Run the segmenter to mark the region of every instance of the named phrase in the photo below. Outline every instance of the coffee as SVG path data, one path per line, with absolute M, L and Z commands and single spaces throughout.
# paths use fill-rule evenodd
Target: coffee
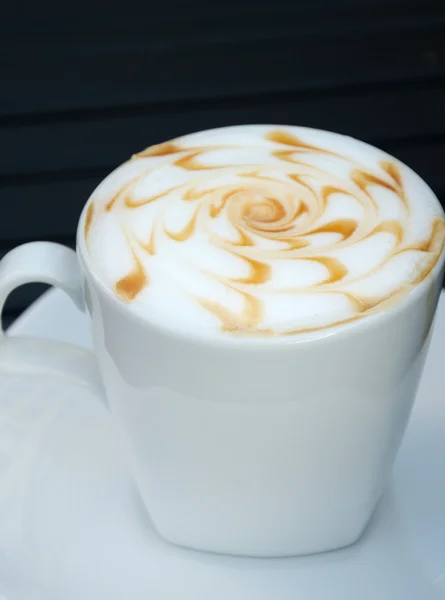
M 77 229 L 77 252 L 54 242 L 35 242 L 12 249 L 0 263 L 0 309 L 11 291 L 23 283 L 40 281 L 58 286 L 83 310 L 90 312 L 92 343 L 97 361 L 72 350 L 48 349 L 57 369 L 106 398 L 141 497 L 156 531 L 166 540 L 198 550 L 253 556 L 286 556 L 324 551 L 350 545 L 362 534 L 379 501 L 407 425 L 426 356 L 445 263 L 445 220 L 440 204 L 426 184 L 408 168 L 381 151 L 340 135 L 307 129 L 273 126 L 252 126 L 206 131 L 147 149 L 116 170 L 97 188 L 83 210 Z M 25 346 L 22 351 L 38 366 L 38 346 Z M 97 362 L 103 387 L 93 371 Z M 9 353 L 10 343 L 3 339 L 3 351 Z
M 107 177 L 94 192 L 85 208 L 84 233 L 88 253 L 100 280 L 134 311 L 152 321 L 202 336 L 286 336 L 327 333 L 392 306 L 428 277 L 439 258 L 445 242 L 445 223 L 442 209 L 429 187 L 410 169 L 382 151 L 351 138 L 322 131 L 286 126 L 242 126 L 205 131 L 152 147 L 137 154 Z

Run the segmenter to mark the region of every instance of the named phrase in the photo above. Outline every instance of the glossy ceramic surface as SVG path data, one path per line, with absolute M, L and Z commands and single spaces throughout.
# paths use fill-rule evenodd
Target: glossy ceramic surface
M 1 523 L 11 522 L 5 511 L 13 508 L 18 526 L 7 535 L 4 527 L 0 528 L 0 552 L 7 551 L 9 563 L 22 577 L 23 583 L 32 580 L 51 597 L 63 600 L 121 600 L 123 596 L 141 600 L 148 598 L 178 600 L 269 600 L 273 597 L 287 600 L 438 600 L 445 597 L 445 479 L 443 466 L 445 459 L 445 405 L 443 401 L 443 357 L 445 353 L 445 301 L 441 299 L 431 347 L 411 422 L 396 463 L 391 483 L 364 535 L 358 543 L 343 550 L 309 557 L 274 559 L 231 558 L 185 550 L 163 542 L 152 528 L 128 472 L 109 415 L 89 391 L 79 386 L 79 366 L 87 370 L 91 357 L 76 350 L 57 346 L 39 354 L 40 366 L 29 375 L 29 354 L 26 362 L 20 350 L 3 358 L 0 404 L 3 414 L 8 414 L 16 399 L 11 396 L 11 368 L 20 370 L 18 381 L 22 387 L 27 376 L 33 378 L 22 403 L 17 409 L 12 430 L 17 432 L 24 404 L 31 406 L 40 394 L 37 414 L 51 414 L 51 419 L 35 422 L 35 444 L 23 446 L 16 437 L 15 456 L 25 456 L 18 464 L 22 474 L 12 478 L 9 501 L 2 504 Z M 91 347 L 87 321 L 60 292 L 52 292 L 34 306 L 13 328 L 13 334 L 46 337 Z M 40 393 L 45 385 L 52 388 L 42 399 Z M 71 375 L 65 371 L 73 360 L 75 367 Z M 9 381 L 5 389 L 5 369 Z

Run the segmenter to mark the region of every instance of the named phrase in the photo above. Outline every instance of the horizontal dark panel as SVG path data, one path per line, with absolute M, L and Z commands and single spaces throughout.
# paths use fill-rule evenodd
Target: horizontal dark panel
M 330 0 L 258 2 L 254 0 L 242 2 L 231 0 L 209 2 L 183 3 L 182 0 L 151 2 L 149 8 L 145 0 L 140 0 L 131 3 L 132 7 L 110 7 L 110 3 L 88 4 L 88 19 L 85 18 L 85 2 L 63 3 L 48 0 L 40 0 L 39 4 L 32 3 L 24 13 L 18 2 L 8 3 L 2 10 L 0 32 L 3 40 L 19 40 L 26 45 L 43 45 L 63 48 L 66 43 L 73 44 L 97 42 L 112 39 L 116 42 L 133 45 L 141 40 L 149 47 L 173 47 L 198 46 L 221 42 L 228 43 L 237 40 L 261 40 L 329 33 L 334 29 L 338 36 L 351 31 L 377 31 L 390 28 L 400 31 L 401 29 L 443 23 L 445 18 L 445 8 L 435 0 L 338 0 L 334 3 Z
M 109 33 L 105 27 L 93 35 L 69 35 L 62 30 L 35 29 L 34 35 L 11 35 L 0 38 L 0 55 L 2 59 L 2 93 L 0 97 L 0 116 L 147 103 L 235 96 L 241 94 L 288 90 L 320 89 L 362 83 L 403 81 L 409 79 L 428 79 L 445 75 L 445 43 L 443 15 L 425 24 L 420 7 L 419 18 L 404 24 L 402 7 L 396 17 L 382 26 L 377 19 L 371 28 L 368 24 L 368 14 L 357 16 L 342 29 L 331 27 L 301 29 L 299 15 L 294 13 L 285 20 L 286 31 L 278 31 L 271 37 L 257 33 L 249 34 L 232 19 L 231 25 L 218 36 L 201 33 L 206 31 L 198 17 L 187 35 L 162 36 L 153 22 L 138 35 L 123 31 Z
M 0 219 L 0 243 L 3 248 L 8 247 L 15 239 L 24 240 L 50 239 L 66 236 L 70 239 L 74 237 L 77 222 L 83 206 L 93 190 L 104 176 L 97 176 L 76 180 L 65 179 L 58 181 L 48 181 L 25 186 L 21 185 L 4 186 L 0 190 L 0 204 L 8 218 Z
M 306 95 L 293 94 L 254 98 L 242 102 L 224 103 L 167 114 L 145 111 L 126 118 L 102 118 L 48 123 L 37 125 L 0 127 L 0 147 L 7 149 L 0 162 L 0 184 L 13 181 L 18 184 L 29 182 L 23 175 L 40 177 L 61 170 L 96 169 L 112 169 L 135 152 L 147 146 L 188 132 L 232 124 L 255 123 L 289 123 L 337 131 L 373 142 L 377 141 L 445 134 L 445 81 L 443 85 L 420 89 L 404 87 L 360 94 L 341 94 L 331 95 L 314 93 Z
M 216 20 L 233 19 L 236 15 L 242 24 L 255 24 L 259 18 L 267 18 L 273 25 L 275 20 L 284 24 L 283 17 L 297 14 L 305 22 L 315 17 L 318 23 L 328 22 L 337 16 L 339 26 L 348 18 L 363 17 L 363 9 L 367 10 L 366 19 L 372 22 L 378 16 L 384 23 L 396 14 L 400 19 L 432 15 L 443 14 L 443 6 L 434 0 L 342 0 L 336 0 L 334 5 L 331 0 L 276 0 L 272 3 L 255 0 L 227 0 L 208 3 L 203 2 L 185 3 L 181 0 L 151 0 L 148 8 L 146 0 L 129 0 L 123 5 L 112 6 L 107 0 L 96 0 L 93 4 L 80 0 L 75 3 L 63 3 L 56 0 L 41 0 L 37 3 L 28 0 L 25 4 L 19 1 L 6 3 L 2 8 L 2 26 L 6 34 L 11 33 L 11 27 L 21 31 L 26 28 L 33 32 L 38 24 L 48 28 L 49 15 L 52 23 L 65 27 L 64 31 L 75 31 L 79 33 L 104 31 L 128 30 L 134 32 L 146 31 L 147 21 L 158 26 L 163 23 L 173 24 L 177 20 L 184 28 L 191 22 L 195 22 L 200 19 L 207 23 Z M 84 18 L 86 7 L 88 8 L 88 18 Z
M 73 238 L 79 214 L 85 202 L 94 188 L 110 169 L 106 168 L 102 171 L 97 169 L 94 174 L 76 173 L 78 179 L 70 179 L 70 174 L 53 181 L 50 175 L 37 182 L 27 184 L 19 183 L 4 186 L 0 188 L 0 204 L 5 211 L 7 218 L 0 220 L 0 242 L 4 247 L 19 239 L 40 239 L 62 237 Z M 419 173 L 433 188 L 442 200 L 445 200 L 445 138 L 438 140 L 405 143 L 399 142 L 390 143 L 383 141 L 379 145 L 406 163 Z

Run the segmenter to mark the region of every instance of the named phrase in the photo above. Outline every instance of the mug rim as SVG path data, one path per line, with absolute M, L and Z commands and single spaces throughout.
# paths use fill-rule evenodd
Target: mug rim
M 315 332 L 305 333 L 298 333 L 286 336 L 247 336 L 194 334 L 180 328 L 170 327 L 150 319 L 131 309 L 106 285 L 98 275 L 86 248 L 86 244 L 83 234 L 87 207 L 98 186 L 96 186 L 83 206 L 78 222 L 76 234 L 76 252 L 83 269 L 88 273 L 98 288 L 114 305 L 119 311 L 145 328 L 154 329 L 164 334 L 209 346 L 221 346 L 229 348 L 247 348 L 251 349 L 278 348 L 318 342 L 325 340 L 352 335 L 386 321 L 414 302 L 423 294 L 425 287 L 432 285 L 440 274 L 445 263 L 445 246 L 435 265 L 421 283 L 416 285 L 402 298 L 393 305 L 384 310 L 369 315 L 362 318 L 328 326 Z M 395 157 L 373 145 L 353 137 L 336 132 L 303 126 L 278 124 L 244 124 L 203 130 L 189 134 L 207 132 L 218 130 L 255 126 L 281 128 L 294 128 L 334 135 L 343 138 L 349 138 L 372 149 L 377 150 L 395 161 L 417 177 L 429 191 L 435 199 L 445 220 L 445 211 L 436 195 L 429 185 L 410 167 Z M 120 164 L 110 174 L 121 166 Z M 98 185 L 106 178 L 108 174 Z

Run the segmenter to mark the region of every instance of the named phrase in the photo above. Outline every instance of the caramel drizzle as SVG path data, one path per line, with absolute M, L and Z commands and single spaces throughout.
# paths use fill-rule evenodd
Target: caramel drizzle
M 156 222 L 153 222 L 153 223 L 150 235 L 148 242 L 144 243 L 145 242 L 139 241 L 139 243 L 140 247 L 153 257 L 156 253 L 156 245 L 155 241 L 156 231 Z
M 332 186 L 324 186 L 322 189 L 321 195 L 323 203 L 323 207 L 324 205 L 325 207 L 330 196 L 334 194 L 338 194 L 351 195 L 348 191 L 338 187 Z
M 244 306 L 242 311 L 238 314 L 233 312 L 216 302 L 205 299 L 199 299 L 199 304 L 205 309 L 220 320 L 222 331 L 229 333 L 245 335 L 258 335 L 262 336 L 267 335 L 274 335 L 273 331 L 269 329 L 259 329 L 263 316 L 263 307 L 261 301 L 256 298 L 244 293 L 243 296 Z
M 93 221 L 94 213 L 94 204 L 93 200 L 91 200 L 89 205 L 88 206 L 85 219 L 84 234 L 85 240 L 87 240 L 91 227 Z
M 233 195 L 234 196 L 239 191 L 235 190 L 230 190 L 230 191 L 222 195 L 222 197 L 215 203 L 210 204 L 209 212 L 211 217 L 214 218 L 218 217 L 224 209 L 227 203 Z
M 160 156 L 168 156 L 182 152 L 184 152 L 186 149 L 180 146 L 173 141 L 166 142 L 149 147 L 139 153 L 133 155 L 132 160 L 137 160 L 135 159 L 142 158 Z
M 325 267 L 326 267 L 329 273 L 329 278 L 323 282 L 326 284 L 330 284 L 339 281 L 343 279 L 348 275 L 348 271 L 346 267 L 337 259 L 332 257 L 311 257 L 307 259 L 320 263 Z
M 133 181 L 128 183 L 121 187 L 107 203 L 105 206 L 105 212 L 111 212 L 118 200 L 126 195 L 126 192 L 134 186 L 134 182 Z
M 134 264 L 133 269 L 128 274 L 115 283 L 115 290 L 116 294 L 119 298 L 127 303 L 133 301 L 140 292 L 148 285 L 149 281 L 141 262 L 134 251 L 132 251 Z
M 360 169 L 354 169 L 351 174 L 351 180 L 366 194 L 375 207 L 376 205 L 375 201 L 372 196 L 369 192 L 368 187 L 372 185 L 376 185 L 385 188 L 390 191 L 396 193 L 400 198 L 399 190 L 397 186 L 393 185 L 382 179 L 370 173 Z
M 272 155 L 282 161 L 290 163 L 293 165 L 307 166 L 307 164 L 303 161 L 295 159 L 294 155 L 298 152 L 295 148 L 291 150 L 276 150 L 272 152 Z
M 236 281 L 243 284 L 250 285 L 260 285 L 265 283 L 270 280 L 271 274 L 271 270 L 270 266 L 262 262 L 251 259 L 245 258 L 244 260 L 247 262 L 250 268 L 250 275 L 245 278 L 241 278 L 231 281 Z
M 222 168 L 217 166 L 209 166 L 203 165 L 196 159 L 203 152 L 199 151 L 195 152 L 189 153 L 183 157 L 176 160 L 174 164 L 177 167 L 182 168 L 186 170 L 192 171 L 213 170 L 217 168 Z
M 358 224 L 355 220 L 351 219 L 338 219 L 316 228 L 309 231 L 308 234 L 309 235 L 321 233 L 333 233 L 340 234 L 344 240 L 349 239 L 355 232 L 358 226 Z
M 293 153 L 297 151 L 304 152 L 313 152 L 337 156 L 342 156 L 337 153 L 307 143 L 296 136 L 284 130 L 275 130 L 267 133 L 264 139 L 287 146 L 291 146 L 293 149 L 287 152 Z
M 241 227 L 235 226 L 237 231 L 239 235 L 239 240 L 235 242 L 232 242 L 233 245 L 238 246 L 246 247 L 247 246 L 253 246 L 254 244 L 253 240 L 248 236 L 246 232 L 243 231 Z
M 298 209 L 295 213 L 293 218 L 296 219 L 297 219 L 302 216 L 307 214 L 309 210 L 307 204 L 303 202 L 301 202 Z
M 349 297 L 351 301 L 355 303 L 356 309 L 359 317 L 374 312 L 378 309 L 386 309 L 395 304 L 411 290 L 413 286 L 410 284 L 403 284 L 399 289 L 382 297 L 367 298 L 363 297 L 359 298 L 352 294 L 343 292 Z
M 388 220 L 382 222 L 374 228 L 370 234 L 366 237 L 382 232 L 389 233 L 393 235 L 396 241 L 396 246 L 398 246 L 402 243 L 403 239 L 403 229 L 401 225 L 398 221 L 392 220 Z
M 183 229 L 178 232 L 172 232 L 164 228 L 165 234 L 173 240 L 180 242 L 184 242 L 191 238 L 195 231 L 196 227 L 197 219 L 198 215 L 198 211 L 195 212 L 190 220 Z
M 286 216 L 286 212 L 281 203 L 273 198 L 269 198 L 265 198 L 266 203 L 259 203 L 253 202 L 247 206 L 247 209 L 244 213 L 244 219 L 249 223 L 271 224 L 281 220 Z
M 131 208 L 138 208 L 142 206 L 146 205 L 152 202 L 154 202 L 167 196 L 180 187 L 176 186 L 163 191 L 158 194 L 137 200 L 133 199 L 128 193 L 125 197 L 124 203 L 126 207 Z
M 381 161 L 380 165 L 383 171 L 387 173 L 394 182 L 397 190 L 397 194 L 406 207 L 407 201 L 402 179 L 399 168 L 394 162 L 386 161 Z
M 288 252 L 292 250 L 300 250 L 309 246 L 310 246 L 310 242 L 309 241 L 304 239 L 287 238 L 283 238 L 279 241 L 285 241 L 288 245 L 288 246 L 285 251 Z
M 194 188 L 190 188 L 192 189 L 186 191 L 182 196 L 182 200 L 186 201 L 194 201 L 199 200 L 210 194 L 214 193 L 218 191 L 217 188 L 211 188 L 198 191 Z
M 384 297 L 363 298 L 344 290 L 333 289 L 331 284 L 342 283 L 348 278 L 348 270 L 342 262 L 330 256 L 319 256 L 305 236 L 327 233 L 335 233 L 341 235 L 341 245 L 358 236 L 359 224 L 355 219 L 337 219 L 320 226 L 314 225 L 314 211 L 308 207 L 308 194 L 319 211 L 326 207 L 329 197 L 334 194 L 343 194 L 358 198 L 357 193 L 362 193 L 361 204 L 365 197 L 376 212 L 378 207 L 369 190 L 373 185 L 395 193 L 407 210 L 408 204 L 401 174 L 396 163 L 386 160 L 379 162 L 384 178 L 355 165 L 350 174 L 350 182 L 356 189 L 343 188 L 336 183 L 323 186 L 318 194 L 307 179 L 324 173 L 320 168 L 295 158 L 295 153 L 315 153 L 333 156 L 347 160 L 341 154 L 309 144 L 286 131 L 276 130 L 266 134 L 265 139 L 286 147 L 270 151 L 274 157 L 299 167 L 299 173 L 285 173 L 288 179 L 301 186 L 302 198 L 288 198 L 284 203 L 266 193 L 256 200 L 249 193 L 250 186 L 233 187 L 219 197 L 220 188 L 197 189 L 189 184 L 180 185 L 143 199 L 135 200 L 130 196 L 135 185 L 148 171 L 121 187 L 104 207 L 104 212 L 111 212 L 119 200 L 127 208 L 135 209 L 150 202 L 161 200 L 173 192 L 182 189 L 181 200 L 187 202 L 200 201 L 200 205 L 184 227 L 176 233 L 163 228 L 165 235 L 176 242 L 186 242 L 195 234 L 199 209 L 207 204 L 207 214 L 213 219 L 218 217 L 235 196 L 240 197 L 229 206 L 236 220 L 232 223 L 240 237 L 235 242 L 209 236 L 212 241 L 246 261 L 249 266 L 249 275 L 238 279 L 218 278 L 243 297 L 243 309 L 238 315 L 216 302 L 197 298 L 200 305 L 219 319 L 223 331 L 243 335 L 278 335 L 273 331 L 261 327 L 263 316 L 262 301 L 248 293 L 249 286 L 261 286 L 271 280 L 272 270 L 270 265 L 250 254 L 255 251 L 255 242 L 247 231 L 285 243 L 287 247 L 275 253 L 258 250 L 258 256 L 311 260 L 319 263 L 327 269 L 328 275 L 311 293 L 339 293 L 348 298 L 355 311 L 353 316 L 326 326 L 286 331 L 279 335 L 291 335 L 318 331 L 353 321 L 373 312 L 390 307 L 426 278 L 437 263 L 445 245 L 445 221 L 441 218 L 435 218 L 430 238 L 403 248 L 404 229 L 398 220 L 388 220 L 363 233 L 361 240 L 380 232 L 390 233 L 395 239 L 395 248 L 390 257 L 411 250 L 417 250 L 430 255 L 426 265 L 419 266 L 419 272 L 410 284 L 404 284 Z M 131 159 L 174 156 L 173 166 L 190 171 L 206 171 L 231 168 L 246 169 L 247 165 L 205 165 L 198 160 L 201 155 L 218 147 L 185 148 L 175 141 L 148 148 Z M 132 249 L 134 264 L 132 270 L 115 284 L 115 292 L 124 301 L 131 302 L 150 282 L 140 260 Z M 274 179 L 255 168 L 246 172 L 236 173 L 240 177 L 251 178 L 267 186 L 267 181 L 285 185 L 283 181 Z M 139 242 L 139 247 L 153 257 L 156 253 L 156 223 L 154 220 L 148 242 Z M 84 234 L 87 241 L 96 213 L 92 200 L 86 211 Z M 297 206 L 291 213 L 289 207 L 296 202 Z M 248 197 L 239 196 L 246 191 Z M 299 252 L 306 248 L 304 255 Z
M 437 263 L 444 249 L 445 243 L 445 220 L 436 217 L 433 224 L 431 237 L 426 243 L 424 252 L 431 254 L 428 267 L 419 273 L 412 283 L 413 285 L 417 285 L 426 279 Z

